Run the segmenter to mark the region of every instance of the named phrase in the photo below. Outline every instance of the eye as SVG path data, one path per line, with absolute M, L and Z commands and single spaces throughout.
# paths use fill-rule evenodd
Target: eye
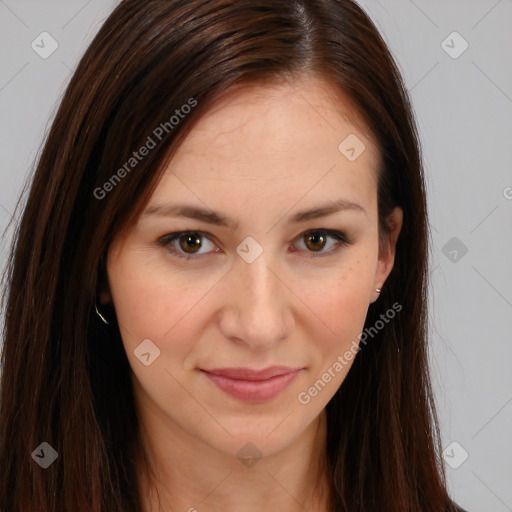
M 326 256 L 335 252 L 342 246 L 353 244 L 344 233 L 336 230 L 322 229 L 316 229 L 314 230 L 310 230 L 300 235 L 300 241 L 304 242 L 307 251 L 312 252 L 311 257 Z M 329 245 L 328 240 L 329 238 L 335 241 Z M 327 246 L 329 246 L 328 250 L 323 250 Z
M 188 260 L 196 258 L 205 254 L 198 251 L 204 246 L 202 239 L 205 238 L 214 247 L 213 243 L 206 237 L 206 234 L 199 231 L 182 231 L 184 232 L 173 233 L 166 235 L 158 240 L 157 243 L 169 251 L 177 256 Z
M 183 231 L 166 235 L 157 240 L 157 244 L 161 246 L 174 255 L 187 260 L 195 259 L 204 256 L 210 252 L 219 252 L 219 250 L 215 250 L 215 246 L 206 233 L 199 231 Z M 326 229 L 317 229 L 304 232 L 295 239 L 303 242 L 307 252 L 312 252 L 311 257 L 326 256 L 335 252 L 342 246 L 349 245 L 353 243 L 345 234 L 339 231 Z M 203 239 L 207 240 L 206 248 L 208 248 L 208 243 L 212 245 L 214 250 L 199 252 L 204 246 Z M 329 245 L 328 242 L 329 239 L 335 241 Z M 327 246 L 330 250 L 324 250 Z

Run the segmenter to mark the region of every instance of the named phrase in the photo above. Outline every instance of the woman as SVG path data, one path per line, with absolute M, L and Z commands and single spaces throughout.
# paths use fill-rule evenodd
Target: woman
M 1 487 L 0 509 L 7 511 L 298 511 L 460 511 L 448 497 L 441 460 L 439 434 L 426 357 L 428 223 L 419 142 L 408 98 L 394 61 L 371 20 L 350 0 L 243 1 L 125 0 L 110 15 L 84 55 L 68 87 L 45 144 L 15 238 L 7 275 L 0 426 Z

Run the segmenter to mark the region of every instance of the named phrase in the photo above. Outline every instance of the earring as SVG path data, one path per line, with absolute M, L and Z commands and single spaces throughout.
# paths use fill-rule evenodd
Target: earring
M 109 325 L 110 325 L 110 321 L 109 323 L 103 315 L 102 315 L 98 309 L 96 302 L 95 300 L 95 310 L 97 314 L 100 318 L 104 324 Z
M 382 292 L 381 291 L 381 289 L 377 288 L 374 290 L 378 293 Z

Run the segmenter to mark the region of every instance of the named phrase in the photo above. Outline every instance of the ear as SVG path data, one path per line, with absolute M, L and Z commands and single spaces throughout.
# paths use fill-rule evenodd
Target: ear
M 389 231 L 385 236 L 384 242 L 379 244 L 379 255 L 374 280 L 374 286 L 371 295 L 372 298 L 371 303 L 375 302 L 379 296 L 379 293 L 375 291 L 375 288 L 382 289 L 388 276 L 393 268 L 395 257 L 396 245 L 403 223 L 403 210 L 399 207 L 395 207 L 389 215 L 387 219 L 387 223 Z

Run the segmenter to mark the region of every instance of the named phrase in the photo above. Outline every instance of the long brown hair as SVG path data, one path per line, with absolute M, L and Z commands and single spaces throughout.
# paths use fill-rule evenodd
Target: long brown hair
M 427 348 L 427 281 L 428 225 L 420 145 L 408 97 L 394 60 L 373 23 L 358 5 L 350 0 L 123 0 L 111 13 L 83 56 L 64 95 L 44 145 L 13 241 L 5 282 L 0 418 L 0 509 L 5 512 L 139 512 L 142 507 L 136 480 L 136 456 L 141 445 L 128 365 L 118 327 L 105 327 L 95 313 L 95 300 L 105 280 L 104 260 L 112 239 L 136 219 L 177 147 L 215 98 L 234 87 L 248 84 L 297 79 L 306 73 L 325 78 L 351 99 L 378 143 L 381 157 L 378 180 L 378 203 L 381 234 L 386 233 L 386 218 L 396 204 L 404 210 L 404 222 L 396 250 L 395 265 L 377 301 L 370 306 L 365 327 L 370 327 L 397 301 L 403 309 L 381 330 L 369 337 L 339 390 L 327 406 L 328 429 L 327 454 L 331 471 L 332 505 L 335 512 L 390 510 L 406 512 L 438 512 L 451 510 L 440 452 L 440 437 L 428 371 Z M 44 441 L 58 452 L 58 460 L 43 470 L 30 455 Z M 156 146 L 144 157 L 118 171 L 151 136 Z

